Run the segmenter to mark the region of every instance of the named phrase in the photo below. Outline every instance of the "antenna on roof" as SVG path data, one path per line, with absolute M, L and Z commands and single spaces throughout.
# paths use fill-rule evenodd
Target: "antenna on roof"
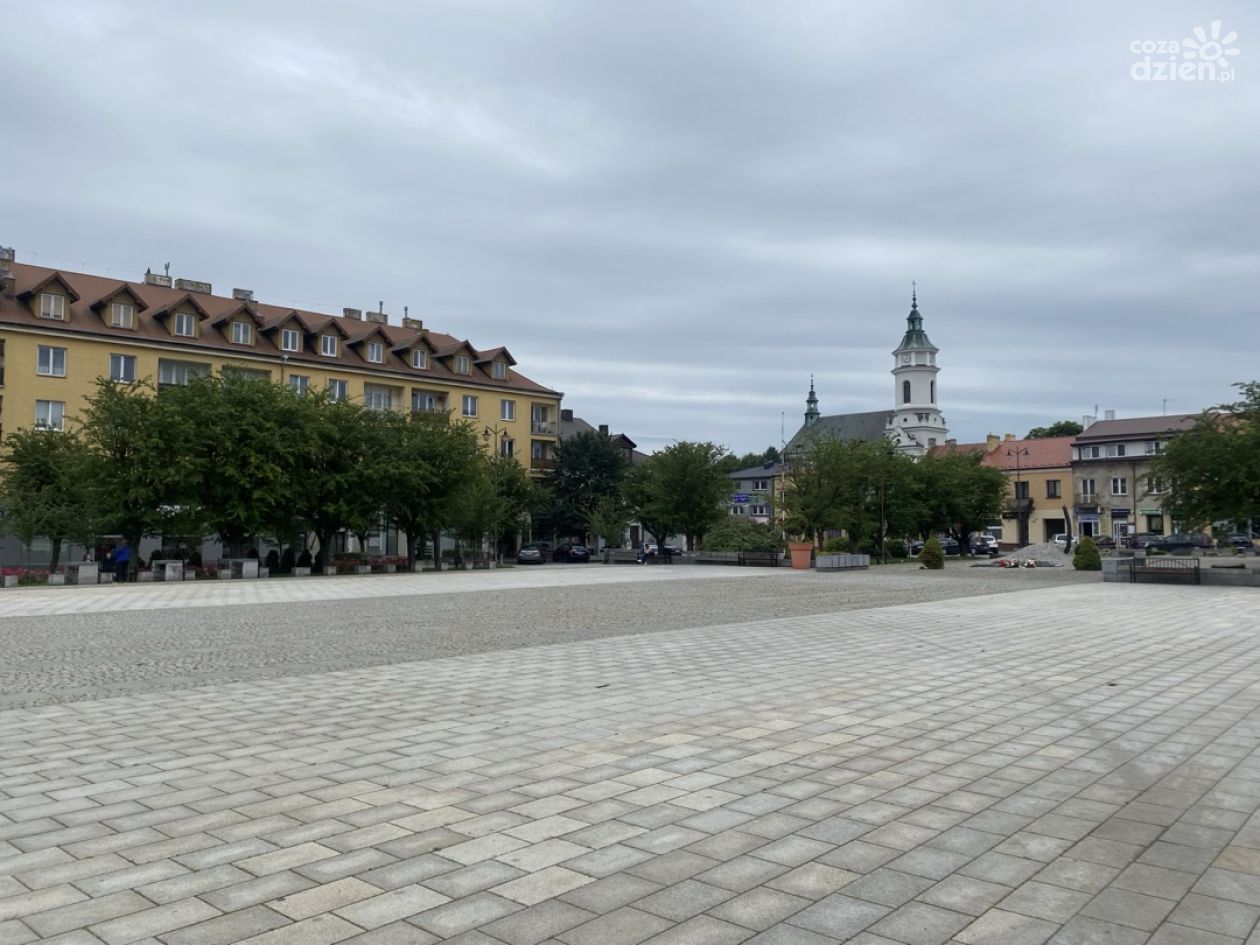
M 405 305 L 404 306 L 404 317 L 409 317 L 409 306 Z
M 378 313 L 383 314 L 383 300 L 379 301 L 378 302 Z
M 169 278 L 170 272 L 170 265 L 172 265 L 168 262 L 164 264 L 165 275 Z

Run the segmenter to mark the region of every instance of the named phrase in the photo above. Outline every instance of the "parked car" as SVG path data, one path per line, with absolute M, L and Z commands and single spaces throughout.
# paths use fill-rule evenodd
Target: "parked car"
M 960 546 L 957 540 L 951 537 L 938 536 L 937 539 L 941 545 L 943 553 L 948 556 L 958 556 L 960 553 Z M 917 556 L 922 552 L 925 542 L 921 539 L 917 539 L 912 542 L 910 551 L 912 556 Z
M 1246 551 L 1254 550 L 1254 545 L 1252 539 L 1248 535 L 1240 533 L 1236 533 L 1227 535 L 1218 540 L 1218 547 L 1224 549 L 1229 548 L 1240 549 Z
M 1150 546 L 1151 543 L 1161 540 L 1164 536 L 1154 533 L 1140 533 L 1125 540 L 1125 546 L 1137 549 L 1144 549 Z
M 521 565 L 530 564 L 541 564 L 545 561 L 542 549 L 538 545 L 532 544 L 528 544 L 521 547 L 517 555 L 517 563 Z
M 557 562 L 580 563 L 590 562 L 590 550 L 583 544 L 569 543 L 560 546 L 553 551 L 552 560 Z
M 663 552 L 666 556 L 676 556 L 682 554 L 682 549 L 677 546 L 667 544 L 661 547 Z
M 998 541 L 995 537 L 987 533 L 972 535 L 970 546 L 972 555 L 986 555 L 992 557 L 998 556 L 1000 552 Z
M 1062 548 L 1066 547 L 1069 537 L 1066 533 L 1061 533 L 1053 536 L 1053 543 Z
M 1097 535 L 1090 538 L 1099 549 L 1115 549 L 1116 545 L 1115 539 L 1107 535 Z
M 1211 539 L 1205 534 L 1200 533 L 1196 534 L 1173 534 L 1161 537 L 1156 541 L 1150 542 L 1145 546 L 1147 550 L 1157 550 L 1167 552 L 1180 552 L 1211 548 L 1212 544 Z

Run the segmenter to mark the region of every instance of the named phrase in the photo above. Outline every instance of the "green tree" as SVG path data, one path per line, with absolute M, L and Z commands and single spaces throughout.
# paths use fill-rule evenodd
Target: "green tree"
M 1068 436 L 1075 436 L 1083 432 L 1083 425 L 1073 420 L 1062 420 L 1043 427 L 1036 427 L 1029 431 L 1026 437 L 1028 439 L 1050 438 Z
M 715 551 L 780 551 L 783 543 L 778 533 L 769 525 L 749 521 L 744 517 L 728 515 L 712 527 L 705 535 L 703 545 L 706 550 Z
M 649 519 L 662 528 L 672 526 L 686 537 L 687 550 L 694 550 L 707 531 L 726 514 L 725 507 L 731 495 L 731 482 L 717 465 L 725 453 L 724 448 L 709 442 L 675 442 L 650 456 L 637 467 L 635 499 L 643 506 L 639 517 L 646 527 Z M 659 542 L 674 532 L 662 533 L 649 529 Z
M 71 540 L 90 548 L 94 538 L 95 511 L 91 486 L 93 479 L 93 455 L 82 438 L 72 431 L 20 430 L 8 435 L 4 440 L 3 475 L 0 479 L 0 505 L 3 509 L 5 527 L 21 542 L 29 556 L 32 543 L 39 537 L 48 538 L 51 544 L 50 569 L 59 565 L 63 541 Z
M 550 498 L 550 507 L 543 515 L 539 524 L 543 531 L 555 534 L 573 535 L 585 532 L 588 527 L 590 513 L 603 499 L 620 496 L 629 468 L 628 461 L 623 450 L 604 434 L 587 430 L 557 443 L 554 467 L 545 482 Z
M 1260 519 L 1260 381 L 1236 384 L 1243 396 L 1240 400 L 1210 408 L 1199 415 L 1191 429 L 1170 439 L 1153 465 L 1153 475 L 1166 479 L 1170 488 L 1164 506 L 1185 529 L 1197 529 L 1227 521 L 1240 525 Z
M 923 567 L 929 570 L 940 570 L 944 568 L 944 553 L 941 544 L 937 538 L 931 537 L 924 544 L 920 557 Z
M 736 455 L 728 453 L 719 460 L 718 465 L 722 472 L 727 475 L 739 470 L 752 468 L 779 461 L 780 457 L 778 449 L 772 446 L 761 452 L 752 452 L 741 455 Z
M 602 539 L 608 546 L 620 547 L 628 523 L 632 514 L 622 494 L 605 496 L 597 500 L 592 508 L 587 511 L 586 528 L 598 538 Z
M 920 530 L 947 532 L 959 542 L 961 554 L 970 554 L 969 535 L 981 529 L 999 515 L 1006 489 L 1006 479 L 1001 470 L 982 465 L 982 454 L 966 452 L 926 456 L 916 464 L 915 469 L 919 477 L 924 513 Z
M 1077 543 L 1073 555 L 1073 566 L 1075 570 L 1094 571 L 1100 571 L 1102 567 L 1101 557 L 1098 547 L 1090 537 L 1086 536 Z

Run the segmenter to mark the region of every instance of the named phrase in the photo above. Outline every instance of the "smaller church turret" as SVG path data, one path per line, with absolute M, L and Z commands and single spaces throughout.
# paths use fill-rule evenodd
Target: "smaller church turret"
M 807 409 L 804 415 L 804 425 L 808 427 L 812 426 L 818 419 L 820 415 L 818 408 L 818 399 L 815 392 L 813 375 L 811 374 L 809 391 L 806 400 Z
M 917 285 L 912 292 L 912 306 L 907 319 L 907 328 L 899 345 L 892 352 L 894 359 L 894 416 L 892 421 L 900 451 L 921 456 L 934 446 L 945 443 L 947 429 L 938 405 L 937 376 L 940 369 L 936 362 L 937 349 L 932 343 L 923 327 L 923 318 L 917 307 Z

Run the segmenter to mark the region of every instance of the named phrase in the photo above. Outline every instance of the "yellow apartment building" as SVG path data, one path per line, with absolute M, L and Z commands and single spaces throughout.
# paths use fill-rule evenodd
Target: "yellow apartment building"
M 1003 507 L 1000 545 L 1007 550 L 1050 541 L 1056 536 L 1067 532 L 1064 508 L 1072 505 L 1072 436 L 1064 437 L 1020 440 L 1009 434 L 1003 439 L 991 434 L 985 443 L 984 465 L 1002 470 L 1007 479 L 1008 487 Z
M 353 401 L 375 410 L 446 411 L 473 424 L 488 448 L 514 457 L 533 474 L 553 468 L 562 394 L 526 377 L 506 347 L 476 348 L 469 341 L 427 329 L 419 319 L 405 317 L 395 326 L 384 313 L 345 309 L 337 316 L 256 301 L 250 290 L 234 289 L 229 297 L 214 295 L 209 284 L 148 273 L 138 283 L 14 262 L 13 249 L 0 248 L 0 434 L 31 427 L 59 429 L 74 418 L 103 376 L 125 383 L 148 379 L 160 386 L 185 384 L 194 377 L 235 370 L 285 384 L 297 390 L 326 390 L 336 399 Z

